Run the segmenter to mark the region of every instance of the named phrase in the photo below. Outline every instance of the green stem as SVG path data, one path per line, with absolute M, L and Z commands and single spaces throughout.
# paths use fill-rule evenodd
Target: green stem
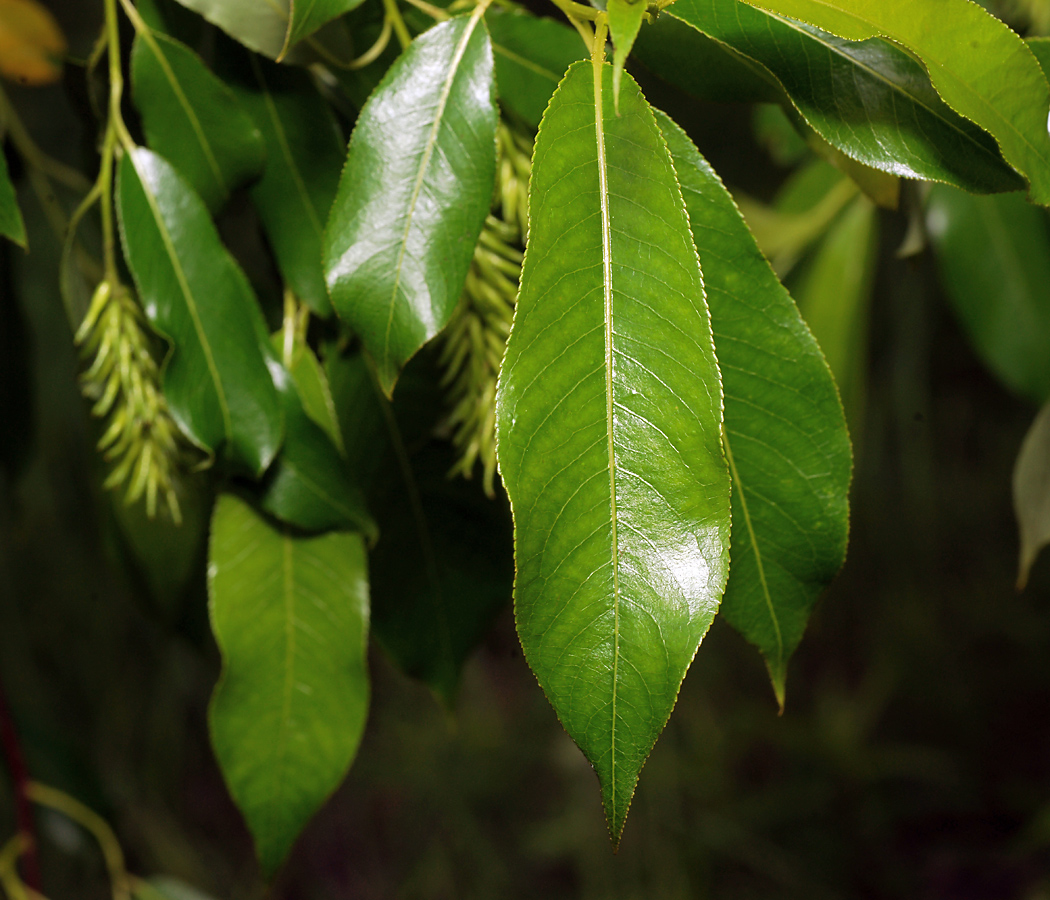
M 397 0 L 384 0 L 384 5 L 387 19 L 391 22 L 392 26 L 401 46 L 402 50 L 407 49 L 412 40 L 411 35 L 397 6 Z

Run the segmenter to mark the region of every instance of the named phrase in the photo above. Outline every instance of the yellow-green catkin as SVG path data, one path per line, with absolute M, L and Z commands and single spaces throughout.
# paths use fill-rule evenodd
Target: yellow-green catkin
M 96 448 L 113 467 L 104 482 L 105 489 L 126 487 L 125 501 L 130 504 L 144 498 L 148 517 L 156 516 L 158 499 L 163 500 L 173 521 L 180 524 L 181 514 L 176 489 L 180 452 L 179 430 L 167 406 L 159 381 L 159 370 L 150 351 L 151 338 L 140 306 L 127 288 L 120 283 L 104 280 L 96 288 L 88 311 L 74 338 L 85 356 L 94 358 L 81 379 L 83 395 L 93 402 L 92 414 L 108 421 Z
M 493 204 L 476 247 L 461 301 L 446 330 L 441 362 L 445 370 L 442 383 L 446 389 L 450 411 L 444 423 L 460 456 L 449 474 L 470 477 L 480 462 L 484 489 L 492 497 L 496 470 L 495 439 L 495 396 L 497 379 L 512 321 L 519 284 L 528 222 L 528 187 L 534 139 L 517 132 L 501 120 L 497 134 L 498 160 Z

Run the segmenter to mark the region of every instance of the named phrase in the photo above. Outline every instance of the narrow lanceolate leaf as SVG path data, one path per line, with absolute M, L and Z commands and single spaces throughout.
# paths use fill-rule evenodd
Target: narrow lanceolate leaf
M 642 0 L 608 0 L 606 7 L 608 21 L 609 33 L 614 45 L 613 74 L 614 109 L 618 109 L 619 88 L 624 64 L 639 32 L 645 13 L 647 4 Z
M 162 34 L 146 32 L 136 37 L 132 53 L 132 74 L 135 103 L 142 117 L 144 131 L 151 148 L 171 161 L 213 211 L 221 207 L 233 189 L 262 172 L 266 159 L 266 151 L 258 128 L 230 90 L 208 70 L 199 56 L 179 42 Z
M 16 194 L 10 178 L 5 158 L 0 145 L 0 236 L 6 237 L 23 247 L 26 247 L 26 236 L 24 223 L 18 206 Z
M 441 23 L 416 39 L 391 68 L 362 111 L 349 144 L 347 160 L 325 236 L 325 267 L 329 291 L 337 312 L 361 338 L 375 360 L 381 385 L 389 395 L 405 362 L 444 327 L 459 300 L 474 248 L 490 205 L 495 171 L 495 134 L 498 118 L 494 92 L 493 53 L 478 7 L 474 14 Z
M 942 181 L 977 192 L 1015 190 L 1023 187 L 1023 180 L 1003 159 L 993 138 L 949 107 L 936 93 L 924 68 L 906 52 L 885 40 L 848 41 L 815 28 L 747 5 L 736 0 L 677 0 L 669 13 L 764 68 L 777 81 L 809 125 L 830 144 L 859 162 L 904 177 Z
M 272 58 L 278 57 L 284 47 L 288 28 L 291 0 L 195 0 L 178 0 L 185 6 L 198 13 L 245 46 Z
M 208 581 L 212 627 L 224 661 L 223 672 L 212 699 L 209 718 L 214 749 L 231 793 L 248 824 L 265 874 L 271 875 L 285 858 L 299 832 L 343 778 L 356 753 L 367 715 L 369 688 L 366 655 L 369 614 L 367 572 L 363 540 L 356 534 L 334 533 L 312 538 L 294 537 L 286 530 L 269 524 L 240 499 L 223 494 L 215 507 L 209 552 Z
M 1021 194 L 977 198 L 942 186 L 935 186 L 928 198 L 926 225 L 935 251 L 942 282 L 953 307 L 980 358 L 1008 388 L 1039 404 L 1050 398 L 1050 239 L 1050 228 L 1043 212 L 1026 203 Z
M 1013 472 L 1013 501 L 1020 534 L 1020 551 L 1018 588 L 1023 589 L 1027 583 L 1030 571 L 1043 547 L 1050 543 L 1050 403 L 1041 409 L 1024 440 Z
M 499 468 L 514 510 L 517 572 L 515 590 L 517 626 L 526 657 L 563 724 L 597 770 L 612 838 L 618 841 L 642 765 L 669 717 L 683 677 L 717 610 L 727 574 L 729 527 L 729 475 L 720 444 L 721 389 L 700 271 L 676 177 L 653 114 L 632 78 L 624 77 L 617 116 L 612 107 L 611 66 L 575 63 L 551 100 L 538 134 L 530 192 L 531 227 L 516 316 L 500 378 L 497 402 Z
M 359 6 L 364 0 L 291 0 L 288 23 L 281 54 L 282 58 L 292 47 L 315 32 L 325 24 Z
M 163 374 L 165 396 L 176 420 L 189 438 L 206 451 L 222 451 L 229 460 L 261 475 L 281 446 L 283 422 L 278 397 L 259 342 L 266 334 L 265 324 L 246 277 L 222 245 L 205 205 L 169 163 L 148 149 L 138 148 L 126 153 L 120 164 L 117 192 L 119 217 L 125 254 L 150 324 L 171 343 Z
M 572 29 L 558 21 L 537 17 L 522 11 L 506 11 L 492 7 L 486 17 L 493 45 L 498 93 L 501 104 L 520 118 L 533 129 L 537 128 L 552 94 L 568 66 L 586 55 L 586 49 L 578 34 Z
M 313 311 L 325 317 L 332 312 L 322 269 L 322 236 L 324 223 L 335 195 L 344 156 L 344 143 L 329 105 L 321 98 L 307 72 L 290 66 L 276 66 L 252 57 L 249 67 L 251 83 L 230 83 L 236 94 L 261 130 L 267 153 L 267 164 L 261 178 L 251 186 L 251 193 L 284 280 Z
M 1005 160 L 1025 177 L 1030 186 L 1030 196 L 1036 203 L 1050 204 L 1050 136 L 1047 131 L 1047 112 L 1050 107 L 1050 87 L 1032 52 L 1011 29 L 969 0 L 747 0 L 748 4 L 807 23 L 852 41 L 882 36 L 903 46 L 922 60 L 937 91 L 949 106 L 990 133 L 999 145 Z
M 732 567 L 721 610 L 730 623 L 764 654 L 779 702 L 783 703 L 787 661 L 798 644 L 815 601 L 844 562 L 848 532 L 848 494 L 851 472 L 851 451 L 842 410 L 829 369 L 791 299 L 766 262 L 724 186 L 684 132 L 667 117 L 657 113 L 683 190 L 703 270 L 725 394 L 725 444 L 733 479 Z

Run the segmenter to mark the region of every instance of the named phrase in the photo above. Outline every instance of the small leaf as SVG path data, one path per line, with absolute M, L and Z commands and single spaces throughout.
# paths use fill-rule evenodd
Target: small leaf
M 851 472 L 851 450 L 842 410 L 829 368 L 790 297 L 765 261 L 724 186 L 684 132 L 661 112 L 657 114 L 682 187 L 703 269 L 725 393 L 725 444 L 733 478 L 733 525 L 730 575 L 721 610 L 731 625 L 764 654 L 779 703 L 783 706 L 787 662 L 800 640 L 814 603 L 844 562 L 848 532 L 848 494 Z
M 25 228 L 14 187 L 11 181 L 2 145 L 0 145 L 0 236 L 6 237 L 23 248 L 27 247 L 27 242 Z
M 364 0 L 291 0 L 289 21 L 280 56 L 285 57 L 292 47 L 315 32 L 329 22 L 361 5 Z
M 643 0 L 608 0 L 606 7 L 609 31 L 614 46 L 613 67 L 613 89 L 614 109 L 618 111 L 618 99 L 623 67 L 638 34 L 645 14 L 647 3 Z
M 229 197 L 231 190 L 262 172 L 266 159 L 266 152 L 260 132 L 228 87 L 209 71 L 199 56 L 179 42 L 162 34 L 145 33 L 137 36 L 132 51 L 132 76 L 135 102 L 142 116 L 144 130 L 151 149 L 173 161 L 180 173 L 194 188 L 212 211 L 219 209 Z
M 700 271 L 675 173 L 652 112 L 631 76 L 624 77 L 618 117 L 612 105 L 612 66 L 573 64 L 547 109 L 537 137 L 530 192 L 530 234 L 515 319 L 501 373 L 497 401 L 498 459 L 515 518 L 517 627 L 527 659 L 563 724 L 597 770 L 613 842 L 618 842 L 642 766 L 673 708 L 684 675 L 716 612 L 728 569 L 729 477 L 721 446 L 721 390 Z
M 366 654 L 369 614 L 366 560 L 362 539 L 356 534 L 333 533 L 311 538 L 295 537 L 265 521 L 244 502 L 231 495 L 220 496 L 213 515 L 208 571 L 211 622 L 225 665 L 213 697 L 209 717 L 213 745 L 228 786 L 251 831 L 264 873 L 271 876 L 287 855 L 302 828 L 342 780 L 358 749 L 368 709 L 369 687 Z
M 267 468 L 281 443 L 283 423 L 279 400 L 260 347 L 266 339 L 265 324 L 246 277 L 222 245 L 205 206 L 180 175 L 160 156 L 142 147 L 126 153 L 119 166 L 117 201 L 125 254 L 150 324 L 172 344 L 163 372 L 164 392 L 172 413 L 187 436 L 210 453 L 222 448 L 226 457 L 259 475 Z
M 272 58 L 278 57 L 284 48 L 289 22 L 289 12 L 292 0 L 208 0 L 179 0 L 183 5 L 196 12 L 248 48 Z
M 1050 228 L 1042 211 L 1027 204 L 1021 194 L 977 198 L 944 186 L 934 186 L 929 195 L 926 216 L 927 230 L 933 244 L 942 281 L 953 308 L 978 355 L 991 371 L 1011 390 L 1041 405 L 1050 397 L 1050 247 Z
M 345 453 L 337 415 L 326 374 L 312 349 L 304 343 L 296 341 L 288 368 L 304 411 L 315 423 L 321 427 L 341 453 Z M 274 348 L 279 353 L 283 350 L 284 333 L 280 332 L 273 337 Z
M 502 105 L 518 116 L 533 129 L 537 128 L 552 94 L 568 66 L 586 55 L 587 49 L 575 31 L 558 21 L 537 17 L 523 11 L 506 11 L 493 7 L 486 16 L 486 23 L 490 31 L 495 60 L 495 70 L 499 98 Z
M 1031 569 L 1043 547 L 1050 543 L 1050 404 L 1046 404 L 1036 417 L 1022 444 L 1013 475 L 1013 502 L 1020 533 L 1020 556 L 1017 586 L 1020 591 L 1026 586 Z
M 66 40 L 52 14 L 36 0 L 0 0 L 0 75 L 23 85 L 39 86 L 56 82 L 61 76 L 63 59 L 67 50 Z
M 250 190 L 284 280 L 317 315 L 326 316 L 332 312 L 322 269 L 322 238 L 324 222 L 333 203 L 344 156 L 344 143 L 329 105 L 323 100 L 306 72 L 287 66 L 278 66 L 250 57 L 250 82 L 229 82 L 262 133 L 268 161 L 262 176 Z
M 331 298 L 338 313 L 360 337 L 376 362 L 381 386 L 390 395 L 403 364 L 444 327 L 460 298 L 474 248 L 489 209 L 495 173 L 495 138 L 498 115 L 495 101 L 492 47 L 477 8 L 474 14 L 441 23 L 416 39 L 393 65 L 361 113 L 349 145 L 347 159 L 325 235 L 325 270 Z
M 1050 107 L 1050 87 L 1032 52 L 1012 30 L 970 0 L 745 0 L 749 5 L 795 19 L 852 41 L 880 37 L 896 42 L 922 60 L 937 91 L 950 107 L 991 134 L 998 143 L 1004 159 L 1027 179 L 1034 203 L 1050 204 L 1050 135 L 1047 130 L 1047 111 Z
M 763 67 L 783 90 L 808 124 L 826 141 L 855 160 L 899 176 L 943 181 L 980 192 L 1014 190 L 1022 186 L 1020 176 L 1004 162 L 993 138 L 952 110 L 937 94 L 921 64 L 896 45 L 879 39 L 852 42 L 733 0 L 678 0 L 669 13 Z

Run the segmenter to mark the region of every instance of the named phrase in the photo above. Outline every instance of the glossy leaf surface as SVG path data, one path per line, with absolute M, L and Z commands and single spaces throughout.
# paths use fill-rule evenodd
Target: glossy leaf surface
M 901 45 L 922 60 L 937 91 L 949 106 L 990 133 L 999 145 L 1004 159 L 1028 180 L 1033 201 L 1043 204 L 1050 203 L 1050 136 L 1047 131 L 1047 112 L 1050 107 L 1050 88 L 1032 52 L 1014 32 L 970 0 L 746 0 L 750 5 L 805 22 L 852 41 L 882 36 Z
M 848 494 L 851 472 L 851 451 L 842 410 L 829 368 L 791 299 L 760 252 L 726 189 L 683 131 L 666 116 L 657 113 L 683 190 L 704 275 L 725 395 L 725 442 L 733 479 L 731 570 L 721 611 L 730 623 L 763 653 L 779 702 L 783 703 L 787 662 L 800 640 L 816 599 L 844 562 L 848 533 Z
M 163 374 L 164 392 L 172 412 L 185 434 L 202 449 L 214 452 L 222 448 L 225 457 L 257 474 L 266 469 L 281 443 L 283 424 L 279 401 L 260 346 L 267 332 L 247 279 L 221 243 L 206 207 L 183 179 L 162 157 L 142 147 L 125 154 L 120 164 L 117 191 L 119 219 L 126 258 L 151 325 L 171 343 Z
M 4 153 L 0 152 L 0 236 L 8 238 L 22 247 L 26 247 L 26 236 L 24 224 L 14 188 L 10 178 Z
M 349 144 L 346 163 L 325 236 L 325 266 L 328 288 L 337 312 L 361 338 L 375 360 L 382 389 L 390 394 L 403 364 L 443 328 L 459 300 L 478 236 L 490 205 L 495 171 L 495 132 L 498 119 L 491 44 L 477 10 L 470 17 L 449 19 L 417 38 L 391 68 L 362 111 Z
M 333 201 L 344 157 L 344 144 L 330 107 L 319 95 L 308 74 L 297 68 L 269 64 L 253 56 L 249 65 L 251 82 L 232 84 L 235 92 L 261 131 L 266 146 L 267 164 L 261 178 L 251 186 L 251 197 L 259 213 L 284 280 L 313 311 L 325 317 L 331 313 L 322 265 L 322 238 L 324 223 Z
M 618 116 L 613 109 L 610 66 L 573 65 L 549 105 L 538 135 L 530 191 L 530 236 L 515 319 L 502 369 L 497 399 L 498 458 L 515 517 L 516 562 L 515 605 L 518 630 L 526 656 L 563 724 L 597 770 L 613 841 L 618 841 L 641 768 L 668 718 L 685 673 L 718 608 L 728 568 L 729 476 L 720 444 L 721 390 L 700 271 L 676 177 L 652 112 L 629 75 L 622 82 Z
M 978 192 L 1018 190 L 1024 181 L 1002 158 L 992 137 L 942 102 L 921 65 L 906 52 L 885 40 L 847 41 L 813 27 L 781 17 L 734 0 L 677 0 L 669 13 L 764 67 L 781 86 L 808 124 L 829 143 L 859 162 L 904 177 L 943 181 Z
M 942 282 L 955 311 L 979 356 L 1007 387 L 1039 404 L 1050 398 L 1050 240 L 1050 228 L 1043 212 L 1026 203 L 1022 194 L 977 198 L 943 186 L 935 186 L 929 195 L 926 219 L 928 232 L 934 247 Z
M 332 533 L 313 538 L 295 537 L 262 519 L 252 508 L 232 495 L 222 495 L 214 510 L 209 555 L 208 582 L 212 627 L 224 661 L 223 672 L 212 699 L 209 718 L 214 749 L 232 796 L 248 823 L 264 873 L 271 875 L 284 859 L 303 826 L 338 785 L 356 754 L 367 715 L 369 688 L 366 654 L 369 614 L 367 571 L 363 540 L 356 534 Z
M 495 60 L 495 71 L 500 102 L 532 128 L 537 128 L 552 94 L 568 66 L 586 55 L 586 49 L 579 35 L 569 27 L 553 19 L 539 18 L 524 12 L 492 9 L 485 17 L 490 32 Z
M 1024 440 L 1013 472 L 1013 501 L 1020 534 L 1020 550 L 1018 588 L 1023 589 L 1027 582 L 1030 571 L 1043 547 L 1050 543 L 1050 405 L 1046 405 L 1039 412 Z
M 170 160 L 213 211 L 221 207 L 233 189 L 261 173 L 266 162 L 266 151 L 259 130 L 233 94 L 204 64 L 199 56 L 181 43 L 161 33 L 136 37 L 131 57 L 134 99 L 142 117 L 143 128 L 151 149 Z

